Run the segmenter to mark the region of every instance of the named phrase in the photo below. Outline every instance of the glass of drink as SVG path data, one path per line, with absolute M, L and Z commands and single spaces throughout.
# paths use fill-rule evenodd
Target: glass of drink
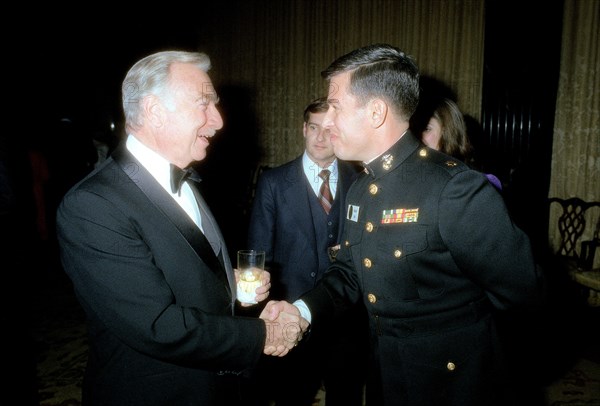
M 255 299 L 256 295 L 256 289 L 262 285 L 261 274 L 264 270 L 265 258 L 265 251 L 249 250 L 239 250 L 237 253 L 237 268 L 240 272 L 237 284 L 237 298 L 240 302 L 245 303 L 253 304 L 257 303 Z

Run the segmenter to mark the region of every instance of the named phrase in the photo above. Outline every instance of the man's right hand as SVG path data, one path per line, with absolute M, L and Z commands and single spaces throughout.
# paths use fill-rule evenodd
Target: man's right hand
M 297 307 L 285 301 L 270 301 L 263 310 L 260 316 L 266 323 L 267 335 L 264 351 L 265 355 L 270 355 L 282 357 L 295 347 L 302 338 L 309 326 L 309 322 L 300 316 L 300 312 Z

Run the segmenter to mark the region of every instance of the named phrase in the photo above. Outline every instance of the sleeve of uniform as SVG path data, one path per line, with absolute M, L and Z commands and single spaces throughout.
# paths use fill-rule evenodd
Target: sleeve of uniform
M 513 223 L 501 196 L 481 173 L 469 170 L 461 172 L 451 178 L 442 193 L 439 203 L 439 227 L 441 235 L 453 258 L 464 274 L 485 291 L 496 308 L 503 309 L 538 303 L 541 298 L 541 283 L 533 256 L 528 236 Z
M 330 265 L 323 277 L 312 290 L 304 294 L 301 298 L 307 306 L 310 311 L 312 319 L 311 324 L 313 330 L 329 323 L 331 319 L 346 311 L 356 303 L 360 301 L 362 297 L 358 279 L 358 275 L 353 266 L 350 248 L 349 249 L 342 244 L 334 262 Z M 343 241 L 347 239 L 344 231 Z

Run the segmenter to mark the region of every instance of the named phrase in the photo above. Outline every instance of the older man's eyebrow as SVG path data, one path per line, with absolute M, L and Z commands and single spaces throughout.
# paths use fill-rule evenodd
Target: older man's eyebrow
M 214 104 L 218 104 L 220 100 L 220 99 L 216 93 L 204 93 L 198 98 L 204 103 L 208 103 L 213 102 Z

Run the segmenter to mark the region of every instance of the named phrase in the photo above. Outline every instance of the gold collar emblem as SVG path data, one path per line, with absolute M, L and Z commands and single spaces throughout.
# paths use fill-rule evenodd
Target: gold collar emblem
M 387 154 L 382 157 L 382 162 L 383 162 L 382 166 L 384 170 L 388 170 L 391 168 L 393 160 L 394 160 L 394 156 L 390 154 Z

